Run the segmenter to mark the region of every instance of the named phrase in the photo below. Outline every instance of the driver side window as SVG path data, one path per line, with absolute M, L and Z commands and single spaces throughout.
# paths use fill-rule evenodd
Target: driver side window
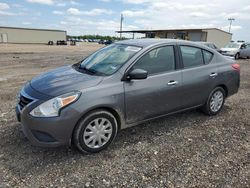
M 160 47 L 153 50 L 152 50 L 139 59 L 133 66 L 133 69 L 142 69 L 148 71 L 148 73 L 149 75 L 156 74 L 164 72 L 175 70 L 175 60 L 174 47 L 172 46 L 166 46 L 164 47 Z

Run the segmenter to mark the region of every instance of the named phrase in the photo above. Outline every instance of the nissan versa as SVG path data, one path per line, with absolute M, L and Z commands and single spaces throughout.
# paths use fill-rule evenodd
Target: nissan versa
M 237 92 L 240 84 L 240 66 L 230 59 L 224 57 L 213 49 L 196 43 L 178 40 L 158 39 L 137 39 L 117 42 L 99 50 L 80 62 L 71 66 L 65 66 L 46 73 L 34 78 L 23 87 L 20 92 L 16 109 L 17 117 L 22 126 L 22 130 L 27 138 L 35 145 L 48 147 L 73 144 L 82 152 L 97 152 L 107 147 L 115 138 L 119 130 L 135 125 L 154 118 L 194 108 L 201 108 L 207 115 L 215 115 L 222 109 L 225 98 Z

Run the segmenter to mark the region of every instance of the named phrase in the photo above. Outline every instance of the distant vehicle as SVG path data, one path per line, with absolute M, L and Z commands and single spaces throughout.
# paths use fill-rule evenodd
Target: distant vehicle
M 106 41 L 101 39 L 98 43 L 99 44 L 104 44 L 105 42 Z
M 236 58 L 234 59 L 238 59 L 242 56 L 240 55 L 242 50 L 246 48 L 246 45 L 247 47 L 249 43 L 246 43 L 242 41 L 237 41 L 239 42 L 231 42 L 225 46 L 226 47 L 220 49 L 222 54 L 226 56 L 230 56 Z
M 203 44 L 204 45 L 219 52 L 220 54 L 221 52 L 221 51 L 214 43 L 210 42 L 202 42 L 198 41 L 197 43 Z
M 106 45 L 109 45 L 113 43 L 113 41 L 111 40 L 107 40 L 103 43 Z
M 67 45 L 67 41 L 62 40 L 58 40 L 56 43 L 56 45 Z
M 246 43 L 242 45 L 239 55 L 240 58 L 245 58 L 249 59 L 250 57 L 250 43 Z
M 94 53 L 76 64 L 65 66 L 38 76 L 27 82 L 20 92 L 16 109 L 17 120 L 21 122 L 22 129 L 27 138 L 35 145 L 49 147 L 73 144 L 82 152 L 98 152 L 106 148 L 114 140 L 119 130 L 156 118 L 194 108 L 200 108 L 208 115 L 216 115 L 222 110 L 225 99 L 238 92 L 240 81 L 240 66 L 235 61 L 225 57 L 209 48 L 193 42 L 169 39 L 140 39 L 136 40 L 124 40 L 105 47 Z

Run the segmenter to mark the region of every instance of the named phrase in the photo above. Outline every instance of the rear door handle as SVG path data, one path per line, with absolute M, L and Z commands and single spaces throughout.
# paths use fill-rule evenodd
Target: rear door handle
M 212 73 L 211 72 L 210 77 L 214 77 L 218 76 L 218 73 Z
M 169 87 L 170 86 L 178 84 L 178 81 L 176 81 L 172 80 L 168 82 Z

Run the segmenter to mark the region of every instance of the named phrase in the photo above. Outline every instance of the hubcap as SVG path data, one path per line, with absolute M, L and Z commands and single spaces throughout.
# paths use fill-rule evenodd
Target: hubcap
M 216 91 L 212 96 L 210 103 L 210 109 L 214 112 L 215 112 L 219 111 L 223 103 L 223 93 L 220 91 Z
M 111 123 L 108 119 L 104 118 L 96 118 L 96 119 L 90 122 L 87 126 L 85 130 L 83 135 L 84 143 L 90 148 L 99 148 L 106 144 L 109 140 L 112 134 L 112 127 Z

